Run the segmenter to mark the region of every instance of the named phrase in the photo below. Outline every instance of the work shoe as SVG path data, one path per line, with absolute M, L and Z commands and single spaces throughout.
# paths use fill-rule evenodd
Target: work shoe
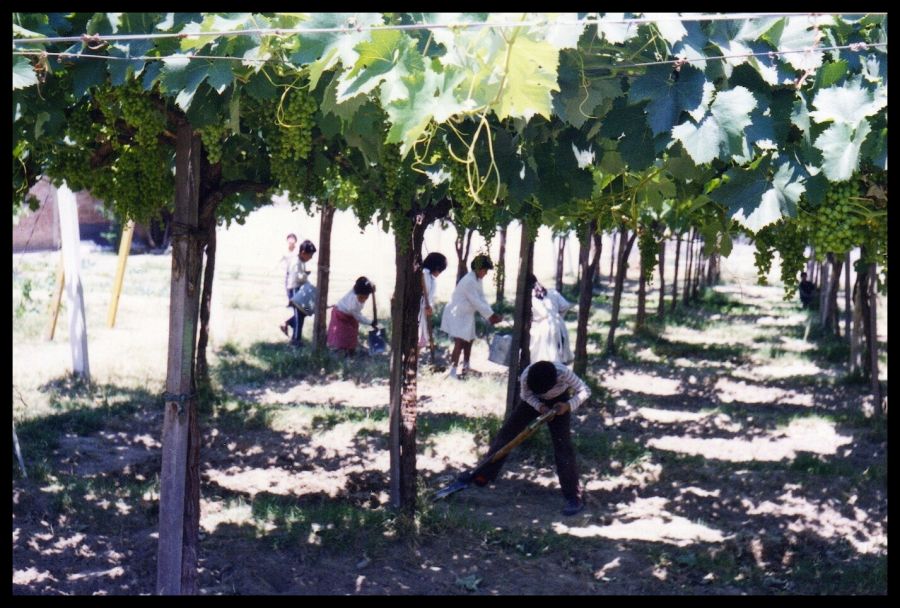
M 571 516 L 576 514 L 580 512 L 584 509 L 585 505 L 583 499 L 579 498 L 575 498 L 567 500 L 565 505 L 561 512 L 565 516 Z

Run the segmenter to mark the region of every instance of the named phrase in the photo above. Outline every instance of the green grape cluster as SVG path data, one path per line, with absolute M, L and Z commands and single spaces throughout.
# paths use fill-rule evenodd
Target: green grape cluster
M 326 170 L 323 180 L 323 190 L 327 198 L 335 202 L 348 203 L 354 203 L 358 198 L 358 194 L 357 185 L 334 164 L 330 164 Z
M 659 245 L 657 242 L 653 233 L 650 229 L 644 228 L 639 232 L 638 239 L 638 245 L 640 256 L 641 271 L 647 284 L 652 284 L 653 274 L 658 262 Z
M 282 144 L 283 148 L 282 155 L 289 156 L 295 161 L 308 159 L 312 146 L 312 136 L 313 116 L 317 108 L 317 104 L 314 98 L 305 89 L 293 88 L 289 94 L 284 109 L 283 118 L 279 125 L 282 131 Z
M 89 190 L 119 217 L 145 221 L 157 215 L 161 207 L 171 203 L 174 194 L 173 159 L 174 154 L 171 148 L 160 143 L 159 135 L 165 128 L 164 115 L 156 107 L 149 93 L 145 93 L 135 82 L 120 87 L 102 86 L 94 90 L 92 103 L 82 103 L 72 109 L 67 119 L 65 138 L 55 144 L 54 154 L 49 154 L 48 172 L 57 184 L 65 180 L 73 190 Z M 94 120 L 93 109 L 100 110 L 103 120 Z
M 223 144 L 228 132 L 228 126 L 223 123 L 213 123 L 197 130 L 203 145 L 206 150 L 208 160 L 210 164 L 215 164 L 221 162 Z
M 866 207 L 857 200 L 859 196 L 859 183 L 856 179 L 844 183 L 832 184 L 826 193 L 824 203 L 810 213 L 801 213 L 801 223 L 810 233 L 810 243 L 814 248 L 818 259 L 824 259 L 825 254 L 832 253 L 840 256 L 862 243 L 865 238 Z
M 771 237 L 771 232 L 767 226 L 758 231 L 754 236 L 754 256 L 755 266 L 757 270 L 757 283 L 760 285 L 767 285 L 767 276 L 771 269 L 771 265 L 774 255 L 774 249 Z
M 766 226 L 757 232 L 755 236 L 755 258 L 758 275 L 758 282 L 762 285 L 766 285 L 766 277 L 770 270 L 774 252 L 778 253 L 781 260 L 780 269 L 780 278 L 784 287 L 784 299 L 789 300 L 794 297 L 798 284 L 798 276 L 806 263 L 805 250 L 808 239 L 808 232 L 797 220 L 784 217 L 777 222 Z
M 162 111 L 156 107 L 152 98 L 143 91 L 137 79 L 130 81 L 123 86 L 114 87 L 121 115 L 125 122 L 136 129 L 134 140 L 140 146 L 154 145 L 160 133 L 166 128 L 166 118 Z

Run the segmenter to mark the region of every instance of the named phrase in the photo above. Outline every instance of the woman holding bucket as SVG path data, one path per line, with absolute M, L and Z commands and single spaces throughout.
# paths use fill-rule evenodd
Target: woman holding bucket
M 366 277 L 361 276 L 356 281 L 352 289 L 345 294 L 333 307 L 327 335 L 327 344 L 329 348 L 345 352 L 347 356 L 353 355 L 358 344 L 358 331 L 360 323 L 377 328 L 377 323 L 365 317 L 361 312 L 370 294 L 375 293 L 375 286 Z
M 500 322 L 502 318 L 500 314 L 495 313 L 487 302 L 484 294 L 482 280 L 489 270 L 494 267 L 488 255 L 478 255 L 471 262 L 471 270 L 458 283 L 442 315 L 441 330 L 454 338 L 454 342 L 449 373 L 450 378 L 459 378 L 456 367 L 459 361 L 460 353 L 463 352 L 462 376 L 468 372 L 472 343 L 475 337 L 475 313 L 477 312 L 493 324 Z
M 300 245 L 296 256 L 287 257 L 286 288 L 288 295 L 288 305 L 293 309 L 293 316 L 280 325 L 280 330 L 288 336 L 288 324 L 291 328 L 291 344 L 298 347 L 302 345 L 302 327 L 306 315 L 295 306 L 291 305 L 291 300 L 296 293 L 308 280 L 309 271 L 305 264 L 309 262 L 316 250 L 315 245 L 309 240 L 304 240 Z M 296 242 L 296 237 L 292 234 L 288 236 L 289 249 L 293 249 L 289 243 L 292 236 Z

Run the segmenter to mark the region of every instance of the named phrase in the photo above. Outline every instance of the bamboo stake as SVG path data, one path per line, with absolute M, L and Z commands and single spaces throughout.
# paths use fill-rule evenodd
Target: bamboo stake
M 107 321 L 108 327 L 113 328 L 115 324 L 118 304 L 124 277 L 125 268 L 131 246 L 134 227 L 134 222 L 129 220 L 123 229 L 119 250 L 117 270 L 114 281 L 112 294 L 108 311 L 108 316 Z
M 61 251 L 56 278 L 56 287 L 50 303 L 50 317 L 47 329 L 45 333 L 45 338 L 48 342 L 53 340 L 59 313 L 62 295 L 65 284 L 64 262 Z

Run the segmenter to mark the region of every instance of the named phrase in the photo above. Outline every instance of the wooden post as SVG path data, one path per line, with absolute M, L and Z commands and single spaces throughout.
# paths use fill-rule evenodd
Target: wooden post
M 512 335 L 509 373 L 508 377 L 505 415 L 507 419 L 516 406 L 519 396 L 519 388 L 518 381 L 520 373 L 530 362 L 531 293 L 528 287 L 528 276 L 533 273 L 534 238 L 530 236 L 527 221 L 522 221 L 519 260 L 516 292 L 514 325 Z
M 27 479 L 27 471 L 25 465 L 16 431 L 15 424 L 15 420 L 13 420 L 12 431 L 13 435 L 14 449 L 22 474 L 24 479 Z
M 114 281 L 112 294 L 108 311 L 107 323 L 110 328 L 114 327 L 116 318 L 118 304 L 122 286 L 127 259 L 130 251 L 134 227 L 134 222 L 129 220 L 124 227 L 120 244 L 117 269 Z
M 678 274 L 680 258 L 682 238 L 682 234 L 679 232 L 677 236 L 676 247 L 676 253 L 674 270 L 672 294 L 670 310 L 674 311 L 677 303 L 678 293 L 679 289 L 678 284 Z
M 200 472 L 188 463 L 189 447 L 192 438 L 188 430 L 197 436 L 196 399 L 194 392 L 194 356 L 200 289 L 200 253 L 193 230 L 198 226 L 200 148 L 199 137 L 193 135 L 190 124 L 185 121 L 178 125 L 176 137 L 176 184 L 173 232 L 168 357 L 165 410 L 162 433 L 162 463 L 160 490 L 157 593 L 161 595 L 196 594 L 196 545 L 195 520 L 199 515 L 198 505 L 192 504 L 199 488 L 199 479 L 191 478 Z M 198 446 L 190 459 L 199 458 Z
M 498 306 L 503 304 L 505 300 L 505 280 L 506 266 L 505 262 L 506 256 L 506 251 L 507 231 L 508 225 L 504 225 L 499 232 L 500 237 L 498 261 L 495 270 L 497 278 L 496 302 Z
M 316 310 L 313 326 L 313 345 L 315 350 L 324 351 L 327 347 L 327 298 L 330 280 L 330 261 L 331 247 L 330 247 L 333 219 L 336 208 L 327 200 L 322 206 L 321 211 L 318 254 L 317 283 L 318 290 L 317 295 Z
M 556 277 L 556 290 L 561 293 L 563 288 L 564 260 L 565 249 L 568 236 L 566 234 L 562 234 L 558 237 L 557 250 Z
M 848 251 L 845 256 L 845 266 L 844 299 L 845 308 L 844 313 L 845 336 L 849 342 L 851 339 L 851 299 L 850 276 L 851 269 L 850 256 L 850 252 Z
M 606 353 L 613 354 L 616 352 L 615 341 L 615 332 L 617 328 L 618 321 L 621 304 L 621 299 L 628 268 L 628 259 L 635 239 L 637 235 L 637 230 L 633 231 L 629 237 L 627 227 L 623 224 L 620 229 L 618 265 L 613 296 L 611 316 L 607 338 Z
M 396 278 L 391 306 L 391 342 L 389 422 L 390 436 L 390 500 L 393 507 L 399 509 L 404 516 L 414 515 L 416 503 L 416 439 L 418 340 L 418 313 L 422 295 L 421 252 L 425 230 L 436 219 L 446 216 L 450 209 L 450 199 L 444 199 L 423 212 L 415 205 L 410 213 L 413 224 L 411 240 L 395 238 L 395 256 Z
M 587 326 L 593 295 L 593 285 L 599 264 L 599 260 L 602 249 L 602 236 L 597 230 L 597 221 L 593 220 L 586 227 L 586 233 L 582 241 L 580 265 L 582 266 L 582 281 L 580 288 L 578 307 L 578 315 L 573 367 L 573 371 L 580 376 L 587 372 Z M 593 256 L 589 259 L 589 249 L 592 240 L 595 246 Z
M 884 415 L 883 403 L 878 370 L 878 349 L 876 316 L 877 286 L 876 264 L 872 261 L 868 266 L 868 280 L 867 284 L 868 296 L 868 319 L 867 336 L 870 376 L 870 384 L 875 403 L 875 415 Z
M 682 299 L 684 304 L 687 305 L 690 299 L 691 275 L 694 250 L 693 246 L 694 238 L 694 229 L 691 227 L 686 240 L 686 248 L 685 257 L 686 261 L 685 268 L 685 277 L 682 294 Z
M 45 333 L 45 338 L 48 342 L 53 340 L 61 302 L 61 299 L 65 283 L 64 261 L 61 251 L 56 277 L 56 287 L 50 303 L 49 320 L 47 329 Z
M 658 253 L 660 283 L 659 292 L 659 298 L 657 310 L 657 314 L 658 318 L 663 319 L 665 314 L 665 257 L 667 241 L 666 238 L 662 238 L 659 244 L 659 255 Z
M 59 211 L 64 267 L 65 265 L 65 287 L 69 320 L 69 336 L 73 362 L 73 373 L 82 377 L 85 381 L 90 382 L 90 374 L 86 326 L 82 285 L 80 279 L 80 260 L 79 251 L 80 241 L 76 197 L 64 182 L 57 191 L 57 207 Z

